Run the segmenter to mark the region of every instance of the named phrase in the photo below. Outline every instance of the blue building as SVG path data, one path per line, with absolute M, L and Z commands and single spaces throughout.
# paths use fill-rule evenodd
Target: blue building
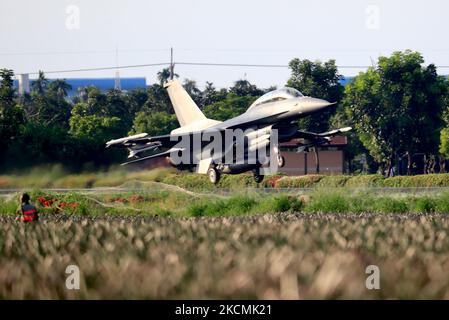
M 103 92 L 115 88 L 115 84 L 116 78 L 68 78 L 64 80 L 73 88 L 68 92 L 68 97 L 76 96 L 78 93 L 78 88 L 83 87 L 91 86 L 95 86 Z M 146 82 L 146 78 L 142 77 L 132 77 L 128 78 L 120 78 L 120 88 L 127 91 L 139 88 L 145 89 L 147 87 Z M 14 86 L 17 90 L 19 88 L 19 84 L 18 80 L 14 80 Z M 30 84 L 31 86 L 34 80 L 30 80 Z M 55 79 L 49 79 L 49 81 L 53 81 Z
M 339 81 L 341 85 L 345 86 L 353 81 L 355 77 L 354 76 L 350 76 L 346 77 L 344 75 L 343 79 L 342 79 Z
M 99 89 L 104 92 L 110 89 L 115 89 L 115 84 L 116 78 L 68 78 L 64 80 L 73 88 L 68 91 L 68 96 L 71 97 L 78 95 L 78 88 L 83 87 L 93 86 Z M 146 79 L 145 77 L 130 77 L 126 78 L 120 78 L 120 88 L 123 90 L 128 91 L 139 88 L 143 89 L 147 88 Z M 345 77 L 339 81 L 344 86 L 353 81 L 354 77 Z M 14 87 L 19 90 L 19 81 L 14 79 Z M 29 86 L 31 86 L 34 80 L 29 80 Z M 50 82 L 56 79 L 49 79 Z

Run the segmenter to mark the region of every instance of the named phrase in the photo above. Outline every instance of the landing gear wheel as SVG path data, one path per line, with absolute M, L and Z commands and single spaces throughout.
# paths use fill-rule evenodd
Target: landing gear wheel
M 278 155 L 277 159 L 278 163 L 278 167 L 282 168 L 283 166 L 284 168 L 285 163 L 285 159 L 282 155 Z
M 209 168 L 208 172 L 207 173 L 209 180 L 211 183 L 216 184 L 219 182 L 220 178 L 220 174 L 217 169 L 213 168 Z
M 257 183 L 261 183 L 263 181 L 264 177 L 264 175 L 261 175 L 257 172 L 253 172 L 253 177 L 255 182 Z

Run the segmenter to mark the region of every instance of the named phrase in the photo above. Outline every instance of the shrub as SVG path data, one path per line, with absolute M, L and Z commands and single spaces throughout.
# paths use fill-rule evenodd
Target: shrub
M 343 175 L 332 175 L 330 176 L 324 176 L 317 184 L 317 186 L 322 187 L 341 187 L 345 186 L 346 182 L 351 178 L 351 176 Z
M 239 197 L 234 197 L 229 199 L 227 202 L 226 206 L 228 211 L 233 211 L 230 213 L 248 213 L 257 203 L 255 199 L 249 197 L 245 197 L 237 196 Z
M 159 216 L 164 217 L 172 216 L 173 214 L 174 213 L 170 210 L 164 208 L 156 207 L 154 213 Z
M 315 192 L 311 195 L 311 200 L 305 208 L 305 212 L 316 213 L 343 213 L 348 212 L 349 206 L 349 202 L 347 198 L 342 193 L 338 192 L 327 192 L 323 190 Z
M 305 205 L 306 204 L 302 201 L 305 200 L 297 197 L 289 197 L 290 205 L 290 210 L 293 212 L 301 212 L 301 211 Z
M 175 174 L 171 174 L 166 177 L 161 181 L 164 183 L 174 185 L 184 188 L 195 190 L 202 190 L 200 191 L 213 189 L 216 187 L 210 183 L 205 175 L 192 174 L 182 173 L 177 173 Z
M 415 203 L 415 212 L 422 213 L 428 213 L 435 212 L 436 206 L 436 200 L 429 197 L 421 197 L 417 199 Z
M 281 196 L 273 198 L 273 211 L 276 212 L 285 212 L 290 210 L 291 206 L 290 199 L 286 196 Z
M 195 204 L 188 206 L 186 211 L 188 216 L 195 217 L 200 217 L 205 215 L 206 209 L 206 205 L 204 204 Z
M 396 177 L 391 177 L 384 179 L 383 184 L 383 186 L 388 187 L 409 187 L 409 179 L 403 179 L 407 177 L 401 176 L 394 176 Z
M 449 214 L 449 193 L 443 193 L 438 197 L 436 199 L 436 204 L 435 202 L 436 209 L 435 207 L 436 212 L 445 214 Z
M 285 176 L 286 175 L 279 174 L 275 174 L 277 175 L 272 175 L 265 177 L 265 178 L 262 183 L 262 186 L 266 188 L 273 188 L 278 187 L 278 182 L 281 178 Z
M 362 213 L 373 212 L 374 210 L 374 204 L 377 198 L 371 193 L 367 192 L 364 192 L 360 193 L 356 193 L 358 194 L 349 198 L 350 204 L 349 212 L 354 213 Z
M 307 175 L 303 176 L 289 176 L 283 177 L 277 181 L 277 187 L 282 188 L 310 188 L 316 186 L 317 183 L 324 177 L 326 176 L 323 175 Z
M 397 199 L 390 197 L 380 197 L 376 199 L 376 200 L 373 204 L 373 208 L 375 212 L 380 213 L 405 213 L 409 211 L 408 207 L 404 199 Z
M 18 209 L 18 205 L 16 202 L 12 201 L 7 201 L 3 199 L 0 199 L 0 214 L 12 215 L 16 214 L 16 210 Z
M 265 198 L 255 207 L 253 211 L 256 213 L 266 213 L 285 212 L 290 210 L 291 206 L 289 199 L 289 197 L 282 195 L 280 196 L 273 196 Z
M 373 174 L 375 175 L 361 175 L 353 176 L 348 179 L 345 184 L 346 187 L 374 187 L 381 186 L 384 178 L 383 176 L 378 174 Z
M 257 187 L 258 185 L 254 180 L 252 174 L 246 173 L 242 173 L 244 174 L 239 174 L 233 175 L 225 174 L 221 175 L 221 178 L 217 186 L 221 188 L 232 189 L 236 189 L 248 187 Z
M 384 181 L 384 186 L 391 187 L 449 187 L 449 174 L 425 174 L 427 175 L 405 176 L 399 176 L 387 178 Z

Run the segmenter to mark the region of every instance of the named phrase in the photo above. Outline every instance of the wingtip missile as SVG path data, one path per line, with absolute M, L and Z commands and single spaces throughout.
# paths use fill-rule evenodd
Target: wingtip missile
M 145 133 L 142 133 L 138 134 L 122 138 L 118 139 L 111 140 L 107 142 L 106 143 L 106 148 L 107 148 L 113 145 L 125 143 L 130 140 L 142 138 L 144 138 L 149 134 Z

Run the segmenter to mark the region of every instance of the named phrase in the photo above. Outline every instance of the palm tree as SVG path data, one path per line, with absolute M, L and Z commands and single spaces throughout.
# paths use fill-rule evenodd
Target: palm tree
M 43 95 L 44 95 L 46 89 L 49 82 L 49 81 L 45 76 L 44 72 L 40 70 L 39 73 L 38 78 L 32 82 L 31 86 L 33 91 L 36 91 L 38 94 Z
M 77 92 L 78 90 L 78 95 L 82 102 L 87 102 L 88 96 L 89 91 L 87 86 L 81 86 L 83 87 L 78 87 Z
M 67 83 L 65 79 L 56 79 L 56 80 L 50 83 L 49 88 L 51 90 L 55 93 L 58 98 L 59 99 L 63 99 L 68 96 L 68 91 L 72 89 L 72 86 Z
M 170 68 L 164 68 L 164 69 L 158 72 L 157 75 L 158 78 L 161 86 L 170 78 Z M 174 78 L 178 78 L 179 76 L 178 74 L 174 73 Z

